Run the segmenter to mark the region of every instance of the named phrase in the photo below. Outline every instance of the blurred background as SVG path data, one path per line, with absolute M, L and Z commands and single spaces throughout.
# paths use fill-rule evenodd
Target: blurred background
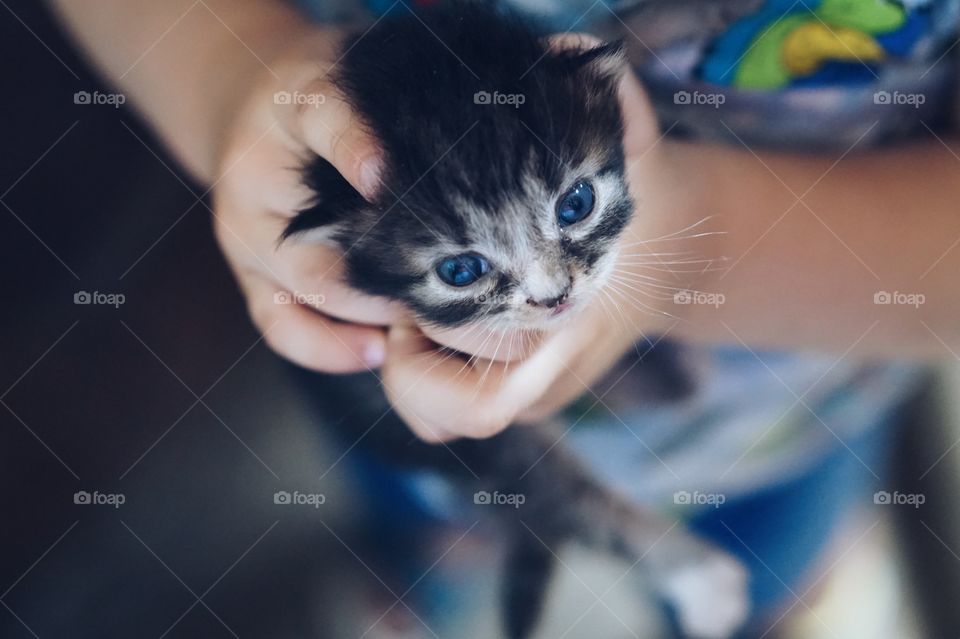
M 0 1 L 0 75 L 5 85 L 0 103 L 0 256 L 4 296 L 0 321 L 0 445 L 1 456 L 0 637 L 496 637 L 496 535 L 482 526 L 475 532 L 387 519 L 368 499 L 349 467 L 353 451 L 330 439 L 293 370 L 268 351 L 246 318 L 245 307 L 213 240 L 205 190 L 182 174 L 129 109 L 109 104 L 86 104 L 74 94 L 109 91 L 78 56 L 40 2 Z M 911 405 L 895 445 L 897 476 L 891 486 L 926 498 L 921 508 L 864 507 L 789 611 L 771 625 L 768 637 L 895 638 L 952 637 L 960 626 L 960 532 L 957 516 L 960 456 L 956 372 L 939 371 Z M 572 555 L 567 562 L 573 572 L 559 576 L 543 636 L 655 636 L 623 586 L 603 595 L 604 607 L 592 605 L 619 573 L 595 557 Z M 276 495 L 295 490 L 323 497 L 301 509 L 277 502 Z

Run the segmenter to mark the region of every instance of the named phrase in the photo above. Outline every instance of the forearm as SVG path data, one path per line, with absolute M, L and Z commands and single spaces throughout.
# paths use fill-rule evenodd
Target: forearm
M 237 105 L 255 79 L 274 73 L 270 66 L 277 52 L 307 28 L 303 18 L 284 3 L 270 0 L 207 0 L 201 4 L 188 0 L 95 0 L 84 2 L 73 0 L 51 0 L 84 50 L 105 74 L 127 96 L 154 127 L 182 163 L 199 179 L 208 183 L 216 178 L 216 164 L 223 135 Z
M 935 139 L 921 144 L 859 154 L 811 156 L 750 151 L 740 148 L 666 142 L 662 155 L 669 166 L 690 180 L 692 190 L 701 194 L 702 211 L 687 212 L 691 216 L 717 215 L 712 227 L 727 232 L 714 244 L 728 261 L 703 281 L 703 289 L 724 294 L 721 306 L 691 305 L 679 309 L 686 320 L 675 329 L 688 337 L 748 344 L 844 351 L 858 341 L 857 353 L 900 356 L 951 356 L 947 347 L 960 354 L 960 160 Z M 881 292 L 915 295 L 894 299 L 892 304 L 876 304 L 875 295 Z

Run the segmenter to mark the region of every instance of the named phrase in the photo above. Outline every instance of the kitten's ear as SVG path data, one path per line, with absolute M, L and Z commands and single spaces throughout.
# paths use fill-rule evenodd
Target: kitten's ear
M 612 79 L 618 77 L 627 68 L 627 62 L 623 40 L 618 40 L 607 43 L 596 44 L 592 46 L 582 41 L 574 41 L 571 48 L 570 41 L 563 38 L 550 44 L 556 49 L 552 57 L 571 71 L 587 71 L 605 79 Z

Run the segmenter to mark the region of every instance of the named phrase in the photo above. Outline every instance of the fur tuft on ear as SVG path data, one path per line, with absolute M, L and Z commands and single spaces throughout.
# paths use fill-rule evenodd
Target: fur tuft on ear
M 626 67 L 625 45 L 621 39 L 607 43 L 598 44 L 585 49 L 581 47 L 567 48 L 561 48 L 554 53 L 555 58 L 562 63 L 569 66 L 572 71 L 581 70 L 586 70 L 594 73 L 598 76 L 607 79 L 613 78 L 620 75 Z

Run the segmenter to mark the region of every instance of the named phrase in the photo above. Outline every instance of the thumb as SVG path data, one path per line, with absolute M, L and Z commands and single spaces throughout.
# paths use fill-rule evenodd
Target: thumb
M 658 142 L 661 136 L 655 112 L 647 93 L 641 85 L 635 71 L 628 64 L 621 76 L 619 91 L 621 106 L 624 122 L 624 150 L 628 158 L 643 154 Z
M 290 100 L 277 105 L 278 117 L 289 135 L 312 151 L 332 164 L 343 177 L 365 198 L 370 199 L 379 191 L 382 160 L 379 145 L 339 91 L 329 82 L 319 80 L 310 86 L 296 102 Z
M 440 356 L 435 345 L 413 326 L 398 323 L 389 329 L 386 342 L 387 356 L 381 372 L 381 381 L 390 404 L 412 431 L 423 440 L 434 444 L 456 438 L 454 431 L 444 424 L 450 414 L 445 402 L 435 402 L 434 398 L 442 399 L 449 395 L 437 389 L 431 375 Z
M 388 398 L 396 411 L 416 434 L 427 441 L 443 441 L 461 436 L 472 437 L 489 437 L 507 427 L 519 409 L 502 401 L 499 394 L 501 383 L 509 371 L 507 362 L 484 361 L 474 365 L 458 352 L 440 347 L 429 340 L 415 327 L 396 325 L 390 329 L 387 339 L 387 358 L 382 370 L 382 381 Z

